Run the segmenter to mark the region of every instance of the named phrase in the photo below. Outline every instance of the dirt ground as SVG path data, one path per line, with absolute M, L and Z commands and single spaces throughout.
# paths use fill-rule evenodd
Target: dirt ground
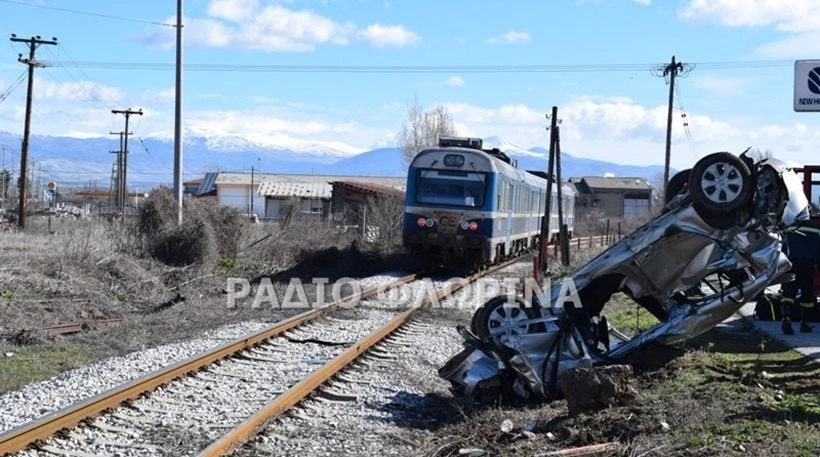
M 306 310 L 274 308 L 267 303 L 255 308 L 251 306 L 256 288 L 233 308 L 229 307 L 226 292 L 228 278 L 243 278 L 255 285 L 263 278 L 269 278 L 278 297 L 284 297 L 292 277 L 302 278 L 302 285 L 309 302 L 314 303 L 317 289 L 311 281 L 312 277 L 325 277 L 332 281 L 341 276 L 364 277 L 389 269 L 401 269 L 394 258 L 357 247 L 350 236 L 337 235 L 327 226 L 287 230 L 271 225 L 242 224 L 235 238 L 239 246 L 234 256 L 211 255 L 197 264 L 178 266 L 134 250 L 128 231 L 117 222 L 62 219 L 52 221 L 50 233 L 44 220 L 31 217 L 25 233 L 0 233 L 0 250 L 4 261 L 0 268 L 0 393 L 16 389 L 28 383 L 48 378 L 55 374 L 105 358 L 192 337 L 202 331 L 237 322 L 250 320 L 275 321 Z M 52 325 L 82 323 L 86 329 L 78 334 L 51 337 L 45 329 Z M 331 301 L 331 288 L 325 287 L 325 302 Z M 103 320 L 117 320 L 112 324 L 99 324 Z
M 418 452 L 418 456 L 524 456 L 537 455 L 557 450 L 617 442 L 618 450 L 593 455 L 686 457 L 705 456 L 820 456 L 820 365 L 764 336 L 742 320 L 732 326 L 721 326 L 679 348 L 649 347 L 629 360 L 635 369 L 634 387 L 640 392 L 637 399 L 629 404 L 574 416 L 568 414 L 566 401 L 560 400 L 545 404 L 514 404 L 472 409 L 459 404 L 446 392 L 429 393 L 439 407 L 429 412 L 439 419 L 434 435 Z M 616 300 L 611 311 L 628 315 L 630 305 Z M 502 422 L 510 420 L 514 426 L 510 432 L 502 431 Z M 633 320 L 634 314 L 628 320 L 645 326 L 644 319 Z

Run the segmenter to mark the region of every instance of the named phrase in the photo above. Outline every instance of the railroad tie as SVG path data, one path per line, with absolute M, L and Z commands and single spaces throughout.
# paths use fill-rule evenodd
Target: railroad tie
M 55 455 L 69 457 L 101 457 L 100 455 L 88 453 L 81 451 L 66 450 L 60 449 L 50 445 L 43 445 L 38 447 L 39 450 L 47 452 Z
M 324 388 L 319 391 L 317 400 L 322 400 L 322 399 L 334 402 L 353 402 L 358 401 L 359 397 L 354 394 L 349 394 L 341 392 L 328 388 Z

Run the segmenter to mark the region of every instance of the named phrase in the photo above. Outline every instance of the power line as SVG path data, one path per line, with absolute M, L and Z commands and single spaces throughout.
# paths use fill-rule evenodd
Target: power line
M 27 70 L 24 70 L 18 78 L 2 93 L 0 93 L 0 103 L 2 103 L 26 78 Z
M 358 65 L 283 65 L 208 63 L 191 63 L 183 65 L 186 71 L 218 72 L 302 73 L 483 73 L 572 73 L 595 72 L 639 72 L 652 71 L 667 64 L 577 64 L 555 65 L 444 65 L 440 66 L 422 65 Z M 69 64 L 64 61 L 44 61 L 46 66 L 74 66 L 78 68 L 86 68 L 116 70 L 144 70 L 159 71 L 172 70 L 176 67 L 174 63 L 154 62 L 74 61 Z M 794 66 L 792 60 L 769 60 L 767 61 L 736 61 L 708 62 L 688 64 L 701 70 L 754 69 Z
M 692 155 L 695 160 L 697 159 L 697 155 L 695 149 L 693 137 L 690 128 L 688 117 L 688 115 L 685 110 L 682 98 L 679 87 L 681 85 L 676 85 L 675 90 L 681 114 L 682 121 L 686 137 L 689 144 Z
M 35 4 L 18 0 L 0 0 L 0 2 L 17 5 L 38 8 L 83 15 L 125 21 L 148 24 L 170 27 L 174 27 L 174 24 L 165 23 L 156 21 L 112 15 L 108 14 L 91 12 L 51 6 Z
M 82 82 L 68 71 L 67 67 L 62 67 L 68 76 L 82 87 L 92 98 L 101 103 L 105 104 L 101 98 L 106 98 L 111 103 L 105 108 L 112 109 L 125 106 L 123 104 L 108 95 L 108 93 L 104 90 L 85 73 L 81 67 L 77 66 L 75 61 L 66 47 L 61 43 L 58 49 L 62 52 L 64 52 L 71 62 L 76 64 L 71 68 L 76 68 L 85 79 L 87 83 L 92 85 L 97 91 L 99 95 L 97 96 L 90 93 Z

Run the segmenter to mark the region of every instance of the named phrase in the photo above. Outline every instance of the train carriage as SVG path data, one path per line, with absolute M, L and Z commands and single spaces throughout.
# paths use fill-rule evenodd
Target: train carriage
M 435 261 L 467 263 L 477 265 L 490 264 L 537 246 L 543 217 L 547 181 L 540 176 L 517 168 L 514 162 L 501 151 L 481 149 L 481 140 L 470 138 L 442 138 L 438 147 L 425 150 L 419 153 L 409 165 L 403 233 L 403 252 Z M 564 221 L 571 231 L 574 207 L 574 192 L 569 185 L 563 185 Z M 558 231 L 557 192 L 554 186 L 551 207 L 550 236 L 556 236 Z

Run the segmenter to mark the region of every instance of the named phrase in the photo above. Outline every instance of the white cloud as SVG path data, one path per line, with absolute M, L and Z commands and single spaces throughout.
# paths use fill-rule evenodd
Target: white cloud
M 453 76 L 449 78 L 445 81 L 445 85 L 457 87 L 458 86 L 463 86 L 465 82 L 464 79 L 458 76 Z
M 783 38 L 759 47 L 755 52 L 759 55 L 772 58 L 790 58 L 814 54 L 820 51 L 820 17 L 817 13 L 820 9 L 820 0 L 792 0 L 785 2 L 778 0 L 692 0 L 678 13 L 681 18 L 692 21 L 714 22 L 731 27 L 759 27 L 770 26 L 787 35 Z
M 293 52 L 307 52 L 315 50 L 317 46 L 329 44 L 346 45 L 355 40 L 365 42 L 375 47 L 403 47 L 420 42 L 420 36 L 401 25 L 372 24 L 361 29 L 351 22 L 339 22 L 308 10 L 293 10 L 277 5 L 260 5 L 259 1 L 227 0 L 211 0 L 207 10 L 207 18 L 185 18 L 185 40 L 187 45 L 209 47 L 250 49 L 268 52 L 286 51 Z M 170 48 L 176 43 L 173 31 L 162 28 L 133 39 L 150 47 Z
M 488 38 L 485 42 L 489 44 L 509 44 L 529 42 L 532 41 L 530 34 L 526 32 L 520 32 L 512 30 L 505 33 Z
M 258 8 L 258 0 L 212 0 L 207 10 L 208 15 L 216 18 L 225 19 L 232 21 L 239 21 L 250 17 L 254 11 Z
M 779 30 L 787 32 L 802 32 L 820 29 L 820 17 L 816 14 L 820 7 L 820 0 L 790 0 L 785 3 L 781 0 L 690 0 L 689 4 L 680 11 L 679 15 L 684 19 L 700 21 L 714 21 L 732 27 L 749 27 L 773 25 Z
M 391 46 L 396 47 L 402 47 L 418 43 L 420 40 L 419 36 L 413 32 L 400 25 L 386 26 L 378 24 L 373 24 L 358 32 L 358 36 L 372 45 L 379 48 Z
M 35 99 L 46 101 L 52 101 L 56 100 L 65 101 L 87 101 L 98 102 L 104 104 L 114 104 L 123 98 L 123 94 L 120 89 L 95 83 L 90 81 L 62 82 L 57 82 L 39 77 L 35 77 L 35 88 L 34 95 Z
M 651 5 L 651 0 L 632 0 L 636 3 L 647 6 Z

